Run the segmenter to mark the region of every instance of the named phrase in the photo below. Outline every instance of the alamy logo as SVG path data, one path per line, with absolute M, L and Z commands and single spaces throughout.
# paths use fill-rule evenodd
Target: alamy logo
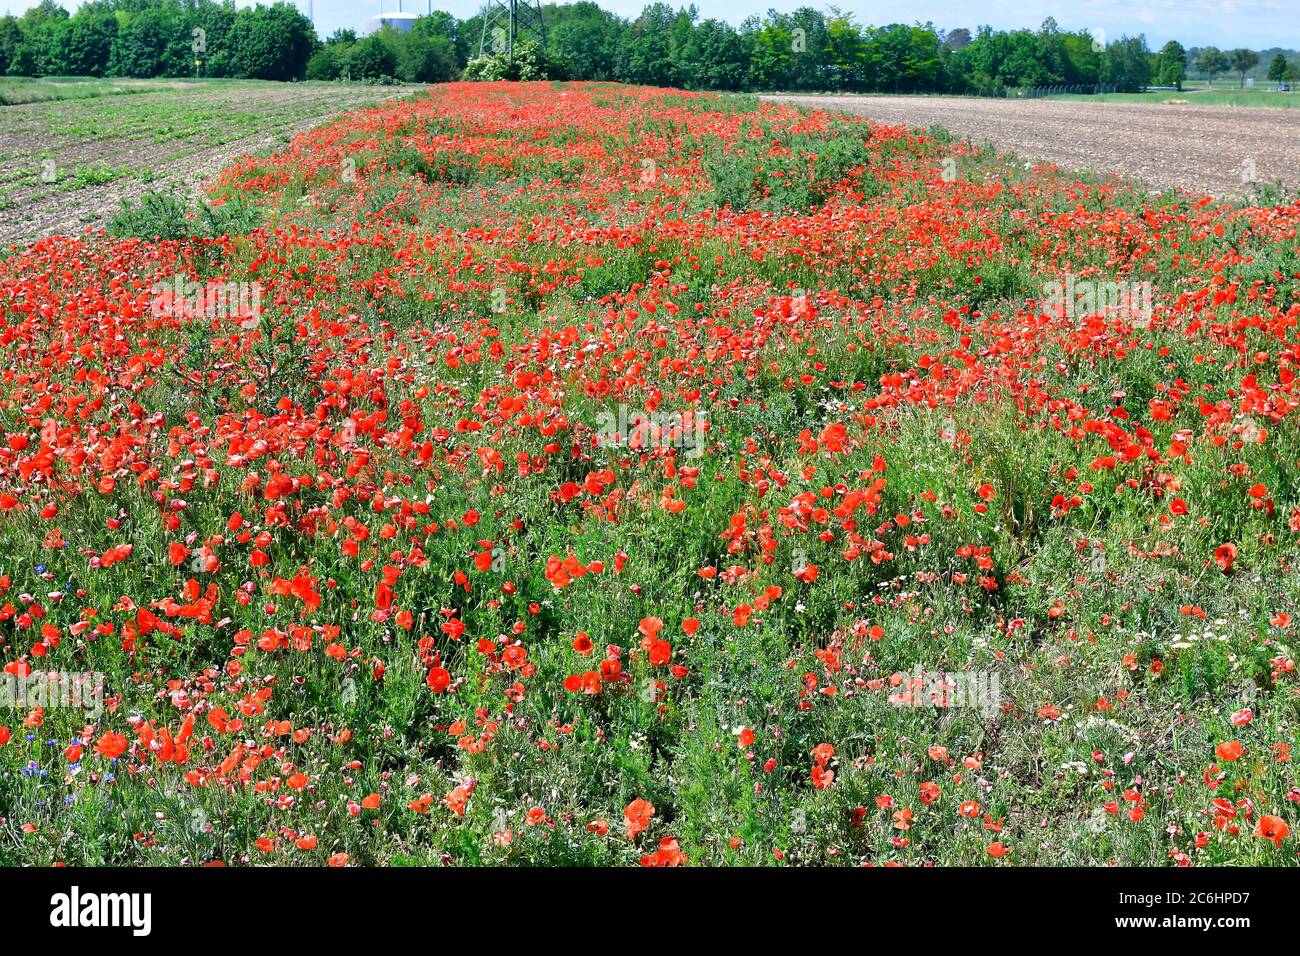
M 69 893 L 58 893 L 51 897 L 50 925 L 55 928 L 112 927 L 130 927 L 136 937 L 149 936 L 151 931 L 151 893 L 81 893 L 78 886 L 73 885 Z
M 1052 317 L 1076 319 L 1096 315 L 1122 318 L 1137 326 L 1148 327 L 1153 317 L 1154 303 L 1153 287 L 1150 281 L 1130 282 L 1082 280 L 1067 273 L 1064 282 L 1055 281 L 1044 284 L 1045 312 Z
M 957 708 L 977 709 L 987 718 L 996 717 L 1001 709 L 1003 699 L 999 673 L 991 670 L 951 672 L 924 670 L 918 665 L 910 675 L 903 675 L 902 687 L 888 698 L 892 705 L 918 708 L 929 707 L 944 709 Z
M 11 709 L 23 710 L 34 708 L 50 709 L 75 708 L 84 710 L 88 716 L 96 719 L 102 714 L 104 699 L 104 674 L 100 672 L 37 671 L 22 675 L 7 673 L 0 674 L 0 710 Z
M 152 287 L 151 313 L 154 318 L 173 318 L 183 320 L 224 318 L 239 319 L 245 328 L 255 328 L 261 313 L 262 288 L 260 282 L 196 282 L 176 276 L 171 283 L 159 282 Z
M 685 457 L 694 458 L 703 455 L 707 425 L 704 415 L 692 410 L 681 412 L 647 412 L 631 410 L 625 405 L 619 405 L 616 413 L 608 411 L 598 414 L 596 434 L 599 445 L 606 447 L 624 447 L 633 451 L 680 451 Z

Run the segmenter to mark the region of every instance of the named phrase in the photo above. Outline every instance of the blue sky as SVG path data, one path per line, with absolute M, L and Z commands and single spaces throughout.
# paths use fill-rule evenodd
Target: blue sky
M 839 8 L 855 15 L 859 23 L 930 22 L 943 29 L 988 24 L 996 28 L 1035 28 L 1048 16 L 1055 16 L 1063 29 L 1103 29 L 1110 38 L 1125 34 L 1145 33 L 1152 48 L 1174 38 L 1188 45 L 1214 44 L 1222 48 L 1242 46 L 1260 49 L 1278 46 L 1300 49 L 1300 0 L 1030 0 L 913 0 L 885 2 L 878 0 L 841 0 Z M 341 26 L 362 30 L 381 9 L 381 0 L 311 0 L 318 31 L 325 36 Z M 737 25 L 748 16 L 772 8 L 784 11 L 807 5 L 825 9 L 828 4 L 809 0 L 695 0 L 702 17 L 720 18 Z M 482 0 L 433 0 L 432 6 L 465 18 L 480 9 Z M 634 16 L 644 5 L 643 0 L 597 0 L 603 7 L 624 16 Z M 425 12 L 428 0 L 382 0 L 382 10 L 396 10 L 400 2 L 406 11 Z M 19 13 L 35 4 L 26 0 L 0 0 L 0 11 Z M 310 0 L 297 0 L 297 6 L 306 13 Z M 64 6 L 75 10 L 77 0 L 63 0 Z M 238 6 L 251 5 L 252 0 L 238 0 Z

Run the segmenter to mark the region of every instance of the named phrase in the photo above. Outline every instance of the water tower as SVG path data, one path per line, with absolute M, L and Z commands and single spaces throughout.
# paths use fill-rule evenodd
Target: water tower
M 383 0 L 380 1 L 380 15 L 371 18 L 376 30 L 388 27 L 400 32 L 405 32 L 410 30 L 419 16 L 415 13 L 402 11 L 402 0 L 398 0 L 396 11 L 383 12 Z

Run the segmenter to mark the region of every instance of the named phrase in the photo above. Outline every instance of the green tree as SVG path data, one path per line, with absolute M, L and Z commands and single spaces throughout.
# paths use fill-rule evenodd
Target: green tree
M 1102 55 L 1095 46 L 1093 37 L 1085 31 L 1062 34 L 1062 42 L 1065 50 L 1066 64 L 1065 82 L 1071 84 L 1082 84 L 1087 85 L 1100 83 Z
M 26 11 L 19 21 L 22 38 L 12 56 L 10 72 L 16 75 L 35 76 L 64 75 L 68 73 L 66 61 L 67 36 L 70 16 L 67 10 L 51 0 L 43 0 L 40 4 Z
M 109 12 L 83 7 L 69 22 L 66 51 L 67 67 L 69 74 L 101 77 L 105 75 L 108 70 L 113 42 L 118 34 L 118 20 Z
M 1196 60 L 1196 67 L 1207 80 L 1209 87 L 1213 86 L 1214 77 L 1228 69 L 1228 60 L 1220 50 L 1213 46 L 1207 46 L 1201 51 Z
M 338 45 L 324 45 L 315 52 L 308 61 L 305 72 L 305 79 L 315 81 L 323 81 L 336 80 L 342 75 L 343 65 L 343 58 L 340 54 Z
M 822 66 L 827 81 L 832 88 L 856 91 L 864 89 L 868 64 L 868 43 L 861 29 L 853 20 L 853 15 L 832 7 L 826 20 L 826 41 Z
M 890 92 L 933 92 L 943 89 L 946 83 L 944 62 L 946 50 L 933 26 L 911 26 L 894 24 L 877 29 L 870 28 L 866 31 L 868 72 L 867 83 L 871 90 Z
M 1279 52 L 1274 55 L 1269 64 L 1267 74 L 1267 79 L 1274 82 L 1279 82 L 1285 79 L 1288 65 L 1285 55 Z
M 1157 85 L 1168 86 L 1181 90 L 1187 67 L 1187 53 L 1181 44 L 1176 41 L 1170 40 L 1163 46 L 1158 56 L 1157 79 Z
M 465 20 L 458 22 L 455 41 L 458 65 L 463 69 L 471 58 L 478 56 L 482 37 L 483 19 L 481 14 L 476 14 Z
M 1103 57 L 1102 72 L 1102 82 L 1115 84 L 1117 91 L 1127 93 L 1140 92 L 1151 82 L 1152 70 L 1150 53 L 1143 35 L 1135 37 L 1125 36 L 1116 41 L 1107 44 Z
M 1055 18 L 1050 16 L 1041 24 L 1038 36 L 1038 53 L 1045 84 L 1061 84 L 1067 81 L 1068 68 L 1067 70 L 1068 59 L 1064 37 Z
M 202 61 L 202 75 L 223 77 L 235 75 L 236 71 L 234 52 L 229 43 L 230 32 L 233 27 L 237 14 L 234 4 L 228 0 L 218 3 L 207 0 L 197 0 L 194 6 L 185 10 L 182 42 L 189 45 L 190 59 Z M 201 36 L 204 49 L 194 49 Z M 195 30 L 202 30 L 201 34 L 196 35 Z
M 1231 69 L 1239 74 L 1240 88 L 1244 89 L 1245 85 L 1246 74 L 1259 63 L 1259 55 L 1254 51 L 1242 48 L 1238 48 L 1231 51 L 1228 55 L 1228 62 Z
M 455 47 L 452 39 L 444 35 L 410 30 L 390 38 L 395 50 L 396 66 L 395 76 L 405 83 L 439 83 L 449 81 L 456 76 L 458 69 Z
M 194 75 L 197 60 L 203 61 L 203 71 L 209 75 L 228 75 L 228 56 L 221 53 L 235 16 L 233 5 L 228 3 L 214 3 L 209 0 L 170 0 L 118 0 L 111 9 L 119 25 L 111 49 L 107 73 L 116 76 L 145 77 Z M 195 47 L 201 40 L 202 48 Z
M 969 30 L 965 28 L 956 28 L 946 32 L 943 37 L 944 44 L 951 50 L 956 51 L 970 45 L 972 38 Z
M 169 36 L 177 31 L 177 26 L 173 18 L 160 8 L 146 8 L 128 18 L 125 25 L 120 27 L 111 49 L 109 71 L 112 76 L 145 78 L 163 75 L 165 58 Z
M 971 44 L 953 55 L 952 66 L 969 84 L 974 91 L 997 93 L 1008 87 L 1030 87 L 1046 85 L 1059 81 L 1058 75 L 1046 66 L 1043 59 L 1043 46 L 1041 36 L 1027 30 L 996 32 L 985 26 L 980 28 Z
M 1041 75 L 1041 68 L 1037 61 L 1038 38 L 1027 30 L 1014 33 L 995 31 L 985 24 L 978 28 L 975 39 L 967 46 L 955 52 L 949 60 L 949 85 L 956 90 L 987 95 L 1002 95 L 1007 87 L 1034 85 Z
M 565 61 L 574 80 L 606 80 L 614 78 L 619 49 L 625 27 L 623 21 L 613 14 L 603 10 L 595 2 L 583 1 L 564 7 L 548 6 L 545 10 L 548 52 L 554 57 Z
M 397 60 L 394 46 L 386 40 L 385 34 L 393 32 L 390 28 L 385 28 L 360 41 L 348 51 L 346 69 L 352 79 L 377 79 L 396 76 Z
M 730 25 L 718 20 L 707 19 L 693 29 L 685 45 L 683 61 L 695 64 L 690 77 L 690 85 L 695 88 L 713 90 L 738 90 L 745 86 L 748 58 L 741 36 Z
M 674 22 L 676 17 L 671 7 L 664 3 L 655 3 L 645 8 L 629 30 L 624 32 L 619 48 L 617 71 L 620 79 L 626 82 L 657 86 L 676 86 L 680 79 L 674 54 Z
M 0 74 L 13 74 L 10 67 L 23 40 L 23 34 L 17 18 L 7 15 L 0 19 Z
M 749 53 L 749 85 L 756 89 L 769 90 L 780 90 L 791 89 L 792 60 L 795 55 L 793 36 L 789 31 L 776 24 L 765 24 L 757 17 L 749 17 L 741 25 L 741 35 Z
M 286 80 L 301 79 L 305 74 L 306 66 L 318 43 L 311 22 L 293 6 L 286 3 L 278 2 L 268 7 L 261 4 L 239 10 L 226 40 L 234 75 L 255 79 Z
M 829 78 L 826 66 L 829 56 L 830 41 L 827 17 L 820 11 L 810 7 L 801 7 L 789 14 L 781 17 L 776 21 L 789 31 L 792 43 L 800 50 L 792 58 L 792 87 L 799 90 L 819 90 L 829 88 Z

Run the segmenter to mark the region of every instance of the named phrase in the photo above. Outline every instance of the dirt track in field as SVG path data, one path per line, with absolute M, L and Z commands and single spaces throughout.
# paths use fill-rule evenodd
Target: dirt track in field
M 1223 198 L 1240 198 L 1250 191 L 1242 179 L 1253 170 L 1256 183 L 1279 182 L 1292 189 L 1300 188 L 1300 111 L 1272 109 L 1163 104 L 1092 103 L 1072 101 L 983 99 L 958 97 L 817 95 L 781 95 L 760 98 L 861 114 L 879 123 L 925 128 L 936 124 L 978 143 L 988 142 L 1024 157 L 1051 161 L 1066 169 L 1116 173 L 1148 183 L 1155 188 L 1178 187 Z

